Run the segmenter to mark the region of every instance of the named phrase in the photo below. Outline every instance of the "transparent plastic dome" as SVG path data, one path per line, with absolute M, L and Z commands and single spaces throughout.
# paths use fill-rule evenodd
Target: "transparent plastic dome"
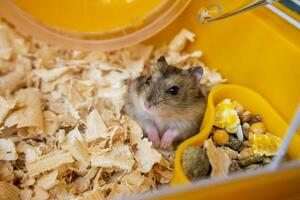
M 142 41 L 150 37 L 161 30 L 176 18 L 185 8 L 189 4 L 190 0 L 157 0 L 149 2 L 142 0 L 68 0 L 60 1 L 56 0 L 50 1 L 39 1 L 33 0 L 29 1 L 19 0 L 0 0 L 0 15 L 1 15 L 23 33 L 27 34 L 53 45 L 68 49 L 91 50 L 111 50 L 129 46 Z M 131 11 L 124 9 L 124 13 L 120 13 L 123 8 L 111 7 L 109 11 L 105 8 L 97 7 L 95 3 L 113 3 L 120 2 L 122 1 L 129 4 Z M 115 21 L 119 19 L 124 21 L 127 17 L 131 22 L 126 24 L 120 22 L 119 26 L 110 26 L 110 20 Z M 102 18 L 98 16 L 102 13 L 111 13 L 111 18 Z M 140 10 L 144 8 L 144 13 L 139 14 Z M 133 1 L 141 1 L 140 5 Z M 50 20 L 45 20 L 48 14 Z M 134 20 L 130 19 L 131 15 Z

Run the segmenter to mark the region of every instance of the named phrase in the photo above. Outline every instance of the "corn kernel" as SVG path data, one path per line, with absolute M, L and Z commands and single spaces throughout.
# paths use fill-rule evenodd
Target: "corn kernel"
M 272 156 L 276 155 L 276 154 L 281 143 L 281 138 L 270 133 L 267 133 L 263 134 L 250 134 L 249 140 L 251 145 L 251 147 L 254 153 L 257 154 L 261 155 Z
M 266 132 L 266 128 L 264 124 L 261 122 L 257 122 L 251 125 L 249 130 L 255 134 L 262 134 Z
M 215 121 L 214 125 L 219 128 L 225 128 L 228 133 L 236 133 L 237 131 L 237 127 L 240 123 L 239 117 L 237 112 L 235 109 L 236 104 L 237 106 L 237 102 L 229 99 L 224 99 L 224 100 L 217 104 L 215 108 L 216 115 L 215 116 Z

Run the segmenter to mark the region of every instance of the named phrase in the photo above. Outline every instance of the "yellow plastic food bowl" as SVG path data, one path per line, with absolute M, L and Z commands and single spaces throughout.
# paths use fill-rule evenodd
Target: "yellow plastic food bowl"
M 224 99 L 227 98 L 235 100 L 242 104 L 246 109 L 254 113 L 262 115 L 263 121 L 267 127 L 267 130 L 276 135 L 280 137 L 284 137 L 285 133 L 288 128 L 288 124 L 282 118 L 262 96 L 255 92 L 245 87 L 240 86 L 231 84 L 226 84 L 215 87 L 209 94 L 207 107 L 202 124 L 200 129 L 200 133 L 192 137 L 180 144 L 176 152 L 175 159 L 175 168 L 173 178 L 171 184 L 174 185 L 189 183 L 190 182 L 184 173 L 181 163 L 181 157 L 184 150 L 188 147 L 192 145 L 201 146 L 208 137 L 213 126 L 215 119 L 215 113 L 214 109 L 215 105 Z M 288 151 L 288 155 L 293 159 L 300 158 L 300 135 L 295 135 L 289 147 Z

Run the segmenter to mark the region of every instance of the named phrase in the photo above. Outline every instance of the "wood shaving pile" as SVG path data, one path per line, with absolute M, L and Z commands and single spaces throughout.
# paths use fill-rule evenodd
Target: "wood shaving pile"
M 195 65 L 202 65 L 204 69 L 204 76 L 202 82 L 204 90 L 208 91 L 215 85 L 223 81 L 219 73 L 205 67 L 199 60 L 202 54 L 199 50 L 189 53 L 183 52 L 186 43 L 194 40 L 195 35 L 184 29 L 174 38 L 170 44 L 156 49 L 152 46 L 140 44 L 133 47 L 109 52 L 84 52 L 72 50 L 64 50 L 50 46 L 42 42 L 19 35 L 15 30 L 0 20 L 0 182 L 6 189 L 1 191 L 11 190 L 14 195 L 18 194 L 22 199 L 101 199 L 147 191 L 160 185 L 169 183 L 172 176 L 173 163 L 160 152 L 154 149 L 147 138 L 142 138 L 142 129 L 131 119 L 122 113 L 123 101 L 123 95 L 126 91 L 128 81 L 138 76 L 142 73 L 147 73 L 154 64 L 159 56 L 165 55 L 169 63 L 184 68 L 188 68 Z M 10 195 L 6 193 L 1 195 Z

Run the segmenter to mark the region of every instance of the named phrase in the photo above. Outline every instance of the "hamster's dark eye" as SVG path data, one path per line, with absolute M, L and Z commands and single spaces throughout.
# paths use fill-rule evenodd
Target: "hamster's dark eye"
M 174 95 L 177 95 L 179 88 L 177 86 L 174 86 L 170 87 L 167 91 L 167 93 Z
M 151 80 L 151 76 L 149 76 L 146 80 L 146 84 L 149 85 Z

